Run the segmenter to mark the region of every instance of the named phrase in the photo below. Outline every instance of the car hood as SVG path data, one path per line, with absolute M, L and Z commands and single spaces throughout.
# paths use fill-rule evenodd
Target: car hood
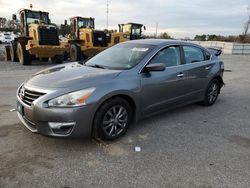
M 79 62 L 75 62 L 73 63 L 68 63 L 61 65 L 55 66 L 41 71 L 33 75 L 30 79 L 25 82 L 26 85 L 35 86 L 45 88 L 66 88 L 74 86 L 79 85 L 90 83 L 99 83 L 102 81 L 116 77 L 121 71 L 116 70 L 112 70 L 97 68 L 90 67 L 77 63 Z

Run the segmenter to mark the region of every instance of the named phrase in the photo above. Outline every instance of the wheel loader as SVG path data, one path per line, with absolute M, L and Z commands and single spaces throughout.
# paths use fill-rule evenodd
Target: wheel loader
M 88 58 L 89 57 L 93 56 L 105 49 L 115 44 L 129 40 L 125 33 L 118 33 L 116 32 L 112 33 L 100 30 L 96 30 L 95 27 L 95 20 L 94 18 L 82 17 L 78 16 L 76 17 L 70 18 L 70 24 L 71 32 L 69 36 L 68 37 L 68 41 L 70 45 L 69 54 L 71 61 L 75 61 Z M 67 23 L 65 20 L 65 24 Z
M 125 24 L 121 24 L 117 25 L 119 26 L 119 32 L 127 33 L 129 36 L 129 40 L 130 40 L 142 39 L 142 29 L 146 30 L 146 28 L 143 24 L 137 23 L 127 23 Z
M 60 43 L 58 33 L 56 26 L 51 24 L 49 17 L 49 13 L 47 12 L 38 11 L 27 9 L 21 9 L 19 12 L 21 27 L 21 36 L 17 37 L 12 41 L 11 40 L 10 46 L 5 46 L 5 53 L 6 55 L 5 60 L 18 61 L 23 65 L 30 65 L 34 59 L 39 59 L 43 61 L 48 61 L 49 57 L 55 63 L 63 63 L 63 56 L 65 52 L 69 47 L 68 43 Z M 16 15 L 13 15 L 13 20 L 16 20 Z

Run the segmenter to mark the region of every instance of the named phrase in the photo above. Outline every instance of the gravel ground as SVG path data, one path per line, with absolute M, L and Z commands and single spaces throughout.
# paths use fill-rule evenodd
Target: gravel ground
M 34 73 L 44 68 L 53 65 L 43 63 L 25 67 L 15 63 L 8 63 L 0 62 L 0 187 L 112 187 L 188 187 L 192 188 L 239 187 L 245 188 L 250 186 L 250 81 L 250 56 L 222 56 L 227 70 L 224 77 L 226 84 L 216 104 L 211 107 L 204 107 L 194 104 L 148 118 L 131 127 L 125 136 L 119 140 L 108 144 L 100 144 L 88 139 L 59 139 L 47 137 L 32 133 L 23 126 L 18 119 L 16 113 L 8 111 L 16 106 L 15 93 L 18 86 L 24 80 Z M 141 147 L 141 152 L 134 152 L 135 145 Z

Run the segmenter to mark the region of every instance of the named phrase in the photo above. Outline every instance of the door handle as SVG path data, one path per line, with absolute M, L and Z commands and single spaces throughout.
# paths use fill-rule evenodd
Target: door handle
M 206 70 L 210 70 L 212 66 L 210 65 L 211 66 L 206 66 L 205 68 Z
M 183 73 L 179 73 L 177 76 L 181 78 L 185 75 Z

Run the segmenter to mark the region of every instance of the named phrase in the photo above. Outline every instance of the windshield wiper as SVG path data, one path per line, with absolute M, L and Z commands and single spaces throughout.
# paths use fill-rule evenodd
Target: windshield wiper
M 87 66 L 98 68 L 105 69 L 105 67 L 101 65 L 95 64 L 84 64 Z

